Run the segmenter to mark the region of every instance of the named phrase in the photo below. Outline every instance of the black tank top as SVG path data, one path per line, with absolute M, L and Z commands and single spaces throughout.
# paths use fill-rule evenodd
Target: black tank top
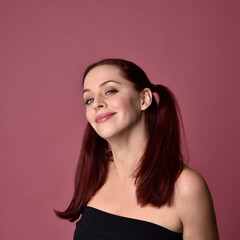
M 86 206 L 83 212 L 80 220 L 76 223 L 76 227 L 74 235 L 74 240 L 182 240 L 182 233 L 174 232 L 156 224 L 145 221 L 119 216 L 102 211 L 92 207 Z

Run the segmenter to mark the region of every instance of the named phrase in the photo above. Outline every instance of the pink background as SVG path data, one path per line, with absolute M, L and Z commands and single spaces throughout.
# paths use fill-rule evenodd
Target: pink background
M 145 70 L 153 82 L 167 85 L 174 91 L 179 101 L 185 125 L 191 157 L 190 166 L 200 172 L 207 181 L 213 197 L 221 239 L 236 239 L 239 234 L 239 204 L 240 200 L 239 187 L 240 154 L 239 137 L 239 94 L 240 86 L 239 79 L 240 47 L 239 28 L 240 18 L 239 9 L 240 5 L 238 0 L 174 0 L 123 0 L 119 1 L 103 0 L 43 0 L 0 0 L 0 41 L 1 45 L 0 68 L 0 190 L 1 194 L 0 201 L 0 240 L 22 239 L 27 240 L 57 239 L 61 240 L 72 239 L 75 224 L 56 218 L 52 209 L 64 209 L 70 201 L 73 191 L 74 172 L 78 157 L 84 127 L 86 123 L 81 95 L 81 75 L 87 65 L 97 60 L 108 57 L 118 57 L 128 59 L 135 62 Z

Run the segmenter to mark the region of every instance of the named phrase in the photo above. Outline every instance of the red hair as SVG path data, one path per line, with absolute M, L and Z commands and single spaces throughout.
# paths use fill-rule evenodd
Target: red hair
M 89 66 L 86 70 L 83 76 L 83 83 L 86 76 L 93 68 L 103 65 L 112 65 L 118 67 L 124 77 L 133 83 L 136 90 L 141 91 L 145 88 L 150 88 L 152 92 L 158 93 L 159 99 L 158 104 L 153 94 L 152 103 L 146 111 L 146 121 L 149 134 L 149 138 L 143 155 L 140 160 L 139 166 L 134 173 L 136 188 L 136 193 L 138 204 L 145 206 L 149 204 L 158 208 L 166 203 L 170 204 L 173 194 L 175 183 L 183 168 L 184 164 L 181 149 L 181 123 L 180 112 L 175 98 L 172 92 L 166 87 L 162 85 L 152 85 L 144 71 L 135 64 L 131 62 L 121 59 L 105 59 Z M 106 140 L 102 139 L 88 123 L 83 139 L 80 156 L 77 166 L 75 178 L 75 187 L 73 197 L 68 207 L 64 212 L 56 211 L 57 216 L 74 221 L 78 219 L 82 211 L 90 199 L 105 182 L 108 169 L 108 165 L 111 154 Z

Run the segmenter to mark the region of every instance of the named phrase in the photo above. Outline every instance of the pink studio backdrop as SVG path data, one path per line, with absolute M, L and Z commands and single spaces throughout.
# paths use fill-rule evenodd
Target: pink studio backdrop
M 1 110 L 0 125 L 0 240 L 56 239 L 61 240 L 72 239 L 75 224 L 56 218 L 52 209 L 64 209 L 70 201 L 73 191 L 73 183 L 75 168 L 79 154 L 82 136 L 86 122 L 81 94 L 81 76 L 86 66 L 94 61 L 109 57 L 125 58 L 135 62 L 145 70 L 153 82 L 165 84 L 171 88 L 178 98 L 185 125 L 191 157 L 190 166 L 200 172 L 207 181 L 213 197 L 221 239 L 236 239 L 239 234 L 239 204 L 240 200 L 239 187 L 240 150 L 239 143 L 239 52 L 239 24 L 240 20 L 239 1 L 207 0 L 200 1 L 182 0 L 123 0 L 119 1 L 103 0 L 41 0 L 0 0 L 0 42 L 1 46 L 0 69 L 0 106 Z

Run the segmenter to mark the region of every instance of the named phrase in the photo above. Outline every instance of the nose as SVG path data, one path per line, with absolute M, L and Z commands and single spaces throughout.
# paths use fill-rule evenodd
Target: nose
M 94 100 L 93 108 L 96 110 L 103 108 L 104 108 L 108 105 L 107 104 L 102 97 L 98 96 L 100 97 L 96 97 Z

